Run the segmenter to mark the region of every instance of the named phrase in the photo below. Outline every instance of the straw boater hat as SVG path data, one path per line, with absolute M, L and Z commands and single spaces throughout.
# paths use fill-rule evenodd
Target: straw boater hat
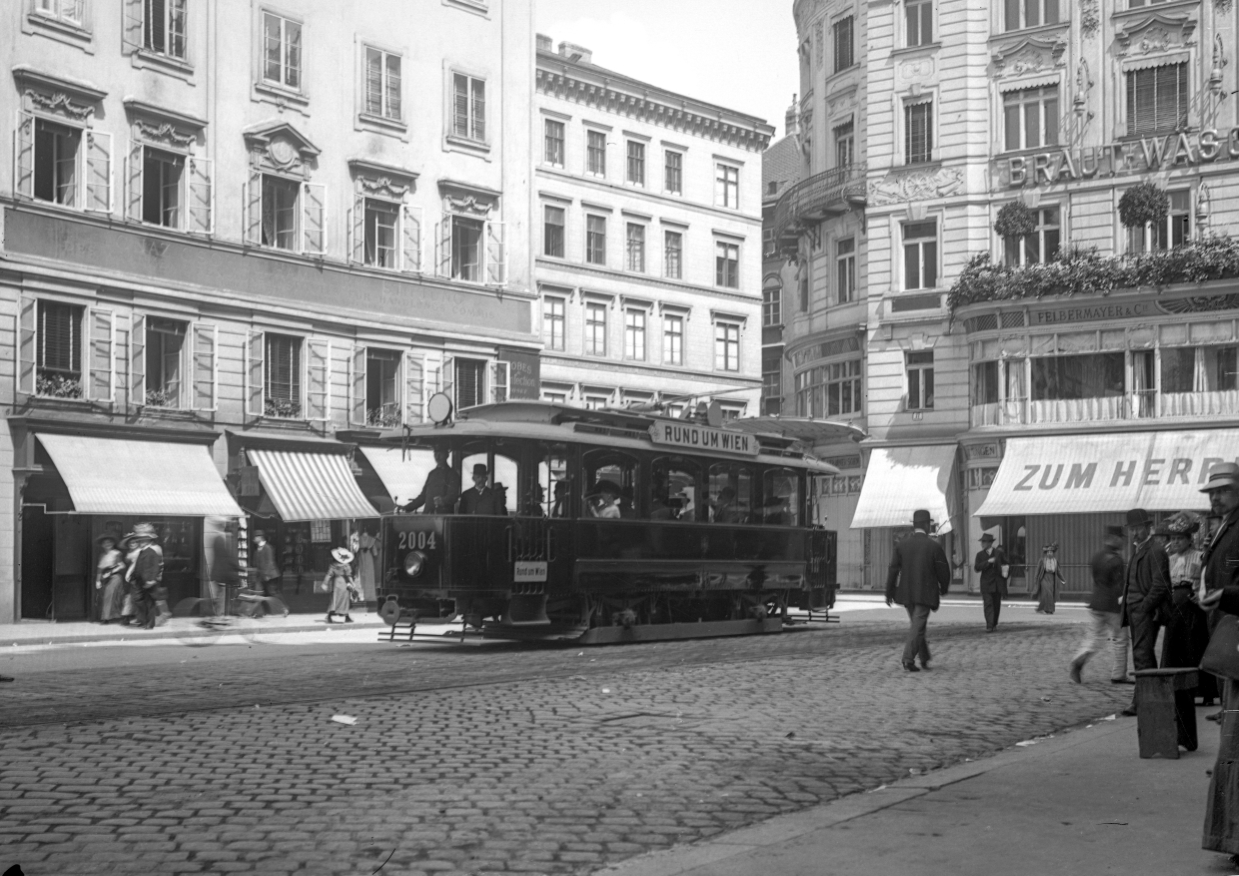
M 985 533 L 978 539 L 982 542 L 992 542 L 995 540 L 993 535 L 989 533 Z
M 1239 485 L 1239 464 L 1231 463 L 1219 463 L 1212 466 L 1207 483 L 1200 491 L 1208 492 L 1225 487 Z
M 338 563 L 346 565 L 351 563 L 354 558 L 354 554 L 347 549 L 340 547 L 332 550 L 331 555 L 334 560 Z
M 123 537 L 125 541 L 143 540 L 157 540 L 157 534 L 153 524 L 147 523 L 136 523 L 132 532 Z

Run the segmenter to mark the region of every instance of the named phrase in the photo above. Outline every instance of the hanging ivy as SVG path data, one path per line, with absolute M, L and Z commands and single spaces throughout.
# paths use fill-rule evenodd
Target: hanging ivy
M 1126 190 L 1120 199 L 1118 207 L 1121 223 L 1128 228 L 1141 228 L 1147 224 L 1161 221 L 1166 218 L 1169 208 L 1168 197 L 1164 190 L 1149 182 L 1142 182 Z
M 1002 238 L 1023 237 L 1035 232 L 1037 225 L 1037 217 L 1035 212 L 1021 201 L 1014 201 L 1006 204 L 999 210 L 994 226 L 995 230 Z

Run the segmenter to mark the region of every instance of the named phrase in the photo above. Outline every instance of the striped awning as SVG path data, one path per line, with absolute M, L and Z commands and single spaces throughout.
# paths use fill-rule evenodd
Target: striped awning
M 154 516 L 196 516 L 241 517 L 244 513 L 231 496 L 207 448 L 200 444 L 191 444 L 39 433 L 37 438 L 50 456 L 67 488 L 76 513 Z
M 352 472 L 348 457 L 342 453 L 263 450 L 250 448 L 247 452 L 250 459 L 258 468 L 261 484 L 284 522 L 370 518 L 380 516 L 361 491 Z
M 942 534 L 951 531 L 949 489 L 956 453 L 956 444 L 927 446 L 876 448 L 871 452 L 861 491 L 851 525 L 852 529 L 910 526 L 914 510 L 926 509 L 938 526 L 937 533 Z

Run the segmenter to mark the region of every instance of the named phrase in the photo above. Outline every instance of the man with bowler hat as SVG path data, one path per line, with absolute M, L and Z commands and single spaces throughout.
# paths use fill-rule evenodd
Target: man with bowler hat
M 1088 607 L 1090 618 L 1090 625 L 1081 648 L 1070 663 L 1069 676 L 1074 683 L 1082 683 L 1081 671 L 1090 658 L 1101 650 L 1104 643 L 1108 643 L 1112 657 L 1111 682 L 1115 684 L 1132 683 L 1127 674 L 1127 640 L 1122 630 L 1120 602 L 1125 580 L 1125 564 L 1120 553 L 1123 543 L 1123 528 L 1119 526 L 1107 526 L 1103 546 L 1091 559 L 1093 587 Z
M 919 672 L 915 660 L 919 657 L 921 668 L 928 669 L 931 657 L 926 638 L 926 628 L 929 614 L 938 609 L 941 595 L 945 595 L 949 587 L 951 576 L 950 564 L 941 546 L 929 536 L 931 521 L 929 511 L 921 509 L 913 512 L 913 532 L 895 546 L 886 583 L 886 605 L 897 603 L 905 607 L 911 626 L 902 657 L 902 667 L 909 672 Z
M 974 570 L 980 574 L 980 585 L 987 633 L 996 631 L 1003 597 L 1007 596 L 1007 576 L 1009 572 L 1008 559 L 1000 548 L 994 548 L 994 535 L 985 532 L 980 539 L 982 548 L 975 557 Z
M 489 474 L 488 467 L 483 463 L 474 464 L 472 477 L 475 485 L 460 495 L 460 514 L 471 514 L 497 516 L 507 514 L 498 488 L 487 485 Z
M 1121 606 L 1124 623 L 1130 628 L 1133 664 L 1136 671 L 1157 668 L 1155 645 L 1159 629 L 1159 609 L 1169 605 L 1170 595 L 1169 561 L 1166 552 L 1152 537 L 1153 521 L 1144 509 L 1136 508 L 1126 513 L 1126 527 L 1133 545 L 1133 552 L 1127 568 Z M 1133 696 L 1132 704 L 1121 713 L 1130 716 L 1136 714 L 1138 705 L 1137 698 Z

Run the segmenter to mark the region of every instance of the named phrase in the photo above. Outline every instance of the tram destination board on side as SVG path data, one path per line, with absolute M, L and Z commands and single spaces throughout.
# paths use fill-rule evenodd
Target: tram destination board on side
M 698 450 L 720 451 L 748 455 L 756 457 L 759 453 L 759 444 L 755 436 L 712 427 L 689 423 L 671 422 L 660 422 L 650 426 L 649 431 L 651 439 L 655 444 L 671 446 L 687 451 Z

